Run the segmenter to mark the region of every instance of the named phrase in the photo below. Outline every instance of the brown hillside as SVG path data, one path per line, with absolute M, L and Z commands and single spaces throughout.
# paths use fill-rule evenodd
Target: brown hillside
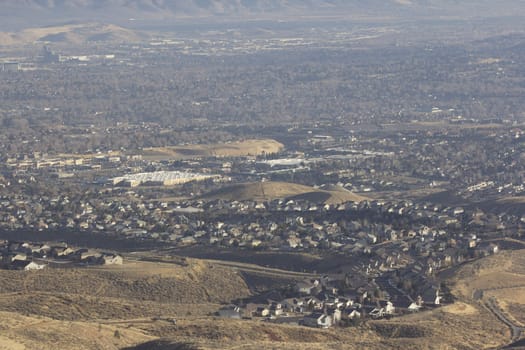
M 308 186 L 298 184 L 282 182 L 257 182 L 255 183 L 247 183 L 228 186 L 208 194 L 203 197 L 205 199 L 212 199 L 235 200 L 242 201 L 246 200 L 263 201 L 270 201 L 276 199 L 304 199 L 319 203 L 336 204 L 350 201 L 357 202 L 368 199 L 366 197 L 362 197 L 344 189 L 338 190 L 323 190 Z
M 373 350 L 394 349 L 400 350 L 411 349 L 490 349 L 505 343 L 506 339 L 505 329 L 501 330 L 498 322 L 492 319 L 490 313 L 483 309 L 473 308 L 474 312 L 464 312 L 461 305 L 453 305 L 432 311 L 396 318 L 392 320 L 370 321 L 358 327 L 322 330 L 290 325 L 281 325 L 257 321 L 209 320 L 183 320 L 175 327 L 165 327 L 160 332 L 165 339 L 174 342 L 190 342 L 200 349 L 280 349 L 284 350 L 337 349 L 369 349 Z M 160 347 L 150 349 L 165 349 Z
M 161 160 L 165 159 L 169 160 L 198 158 L 209 157 L 232 157 L 253 156 L 265 154 L 272 154 L 284 150 L 284 145 L 272 139 L 251 139 L 247 140 L 228 143 L 202 144 L 198 144 L 181 146 L 148 148 L 144 149 L 143 156 L 149 159 L 154 159 Z
M 160 315 L 177 315 L 188 312 L 203 314 L 215 309 L 217 304 L 224 303 L 250 295 L 248 287 L 240 275 L 231 269 L 189 259 L 189 266 L 182 266 L 161 263 L 129 262 L 121 266 L 77 269 L 49 269 L 32 273 L 0 270 L 0 311 L 18 312 L 24 314 L 40 315 L 61 320 L 126 319 L 141 317 L 152 317 Z M 194 306 L 198 304 L 203 304 L 198 309 Z
M 503 310 L 510 321 L 520 327 L 525 327 L 525 250 L 516 250 L 512 251 L 504 251 L 498 254 L 478 260 L 459 269 L 452 281 L 455 294 L 466 300 L 473 300 L 476 295 L 478 299 L 480 295 L 479 291 L 483 292 L 480 302 L 486 303 L 489 299 L 494 298 L 499 308 Z
M 152 336 L 146 334 L 139 329 L 127 329 L 117 325 L 112 325 L 75 321 L 60 321 L 40 316 L 24 316 L 19 313 L 4 312 L 0 311 L 0 350 L 30 350 L 34 349 L 45 350 L 65 349 L 86 350 L 98 349 L 115 350 L 151 340 Z
M 136 42 L 142 40 L 146 37 L 141 33 L 114 25 L 109 25 L 94 23 L 87 23 L 83 24 L 74 24 L 58 26 L 52 26 L 40 28 L 29 28 L 19 32 L 0 32 L 0 45 L 21 45 L 30 44 L 38 41 L 43 42 L 50 42 L 56 44 L 80 44 L 88 42 Z

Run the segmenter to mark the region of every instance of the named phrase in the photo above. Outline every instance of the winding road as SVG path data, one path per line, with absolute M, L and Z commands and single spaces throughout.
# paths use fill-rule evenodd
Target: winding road
M 491 296 L 483 303 L 497 318 L 511 329 L 511 342 L 515 342 L 520 340 L 521 336 L 525 330 L 524 328 L 516 325 L 513 321 L 508 318 L 498 305 L 495 297 Z

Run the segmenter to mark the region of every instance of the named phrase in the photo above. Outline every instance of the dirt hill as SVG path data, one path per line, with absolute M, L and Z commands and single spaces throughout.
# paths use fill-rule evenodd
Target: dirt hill
M 298 184 L 282 182 L 272 182 L 262 182 L 238 184 L 232 186 L 228 186 L 203 196 L 204 199 L 216 199 L 246 201 L 244 200 L 265 201 L 270 201 L 276 199 L 283 199 L 308 200 L 317 203 L 337 204 L 350 201 L 357 202 L 368 199 L 351 192 L 343 188 L 324 190 Z
M 37 42 L 70 45 L 75 45 L 87 43 L 110 42 L 114 43 L 131 42 L 137 42 L 146 38 L 147 36 L 139 32 L 113 25 L 94 23 L 88 23 L 84 24 L 71 24 L 38 28 L 28 28 L 21 31 L 13 32 L 0 32 L 0 45 L 24 45 Z
M 26 314 L 44 316 L 59 320 L 127 319 L 134 318 L 184 314 L 205 315 L 217 308 L 217 304 L 228 303 L 232 300 L 250 295 L 250 291 L 240 274 L 230 269 L 194 260 L 188 259 L 188 267 L 165 263 L 129 262 L 121 266 L 107 267 L 97 267 L 78 269 L 49 269 L 34 273 L 0 270 L 0 311 L 16 312 Z
M 145 158 L 157 160 L 171 160 L 216 157 L 234 157 L 253 156 L 265 154 L 272 154 L 283 150 L 284 145 L 272 139 L 250 139 L 241 141 L 225 143 L 205 144 L 198 144 L 182 146 L 146 148 L 142 153 Z

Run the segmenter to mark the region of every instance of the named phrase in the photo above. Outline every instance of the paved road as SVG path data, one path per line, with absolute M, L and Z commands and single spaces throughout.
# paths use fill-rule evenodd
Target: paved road
M 511 338 L 512 336 L 511 342 L 515 342 L 519 340 L 522 334 L 525 330 L 524 328 L 516 325 L 509 319 L 507 317 L 503 312 L 498 305 L 495 297 L 491 297 L 484 303 L 487 307 L 497 318 L 511 329 Z

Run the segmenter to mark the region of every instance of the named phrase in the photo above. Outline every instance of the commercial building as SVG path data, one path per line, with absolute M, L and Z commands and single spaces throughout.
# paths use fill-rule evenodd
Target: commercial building
M 174 171 L 159 171 L 156 172 L 132 174 L 114 178 L 109 181 L 114 185 L 133 187 L 142 185 L 151 186 L 169 186 L 182 184 L 193 181 L 203 181 L 209 179 L 218 177 L 218 175 L 214 175 Z

